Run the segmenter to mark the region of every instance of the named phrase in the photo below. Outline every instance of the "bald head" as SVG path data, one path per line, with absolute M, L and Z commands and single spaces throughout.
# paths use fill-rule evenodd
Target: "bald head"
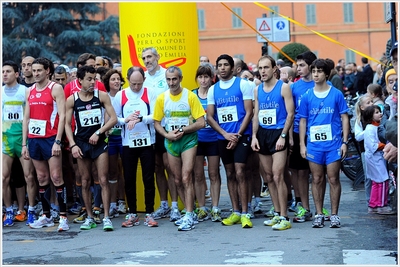
M 35 59 L 35 58 L 31 56 L 27 56 L 22 59 L 21 65 L 23 76 L 27 79 L 29 79 L 33 77 L 32 72 L 32 63 Z

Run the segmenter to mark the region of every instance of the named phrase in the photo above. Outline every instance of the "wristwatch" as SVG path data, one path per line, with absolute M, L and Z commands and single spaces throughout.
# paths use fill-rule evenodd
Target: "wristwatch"
M 179 128 L 179 132 L 184 133 L 184 132 L 183 128 Z
M 143 120 L 143 116 L 141 115 L 138 116 L 139 122 L 142 122 Z
M 61 140 L 55 140 L 55 143 L 60 146 L 61 146 L 62 142 L 61 144 Z
M 345 141 L 347 142 L 343 141 L 342 144 L 345 144 L 347 146 L 349 142 L 350 141 Z
M 100 134 L 100 129 L 95 132 L 97 136 L 100 136 L 101 132 Z
M 285 139 L 286 138 L 286 134 L 284 133 L 283 132 L 280 136 Z

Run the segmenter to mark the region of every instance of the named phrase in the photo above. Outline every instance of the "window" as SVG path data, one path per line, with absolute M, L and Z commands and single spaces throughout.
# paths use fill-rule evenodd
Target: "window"
M 242 21 L 234 14 L 232 14 L 232 20 L 233 28 L 242 28 Z M 234 12 L 240 17 L 242 17 L 242 9 L 240 8 L 232 8 L 233 12 Z
M 270 11 L 270 17 L 277 17 L 279 13 L 279 6 L 270 6 L 269 8 L 273 10 L 274 11 Z
M 356 62 L 355 52 L 354 52 L 350 50 L 346 50 L 345 53 L 345 61 L 348 63 L 352 62 Z
M 198 16 L 198 29 L 201 30 L 205 30 L 205 22 L 204 9 L 199 9 L 197 10 Z
M 351 3 L 345 3 L 343 4 L 344 18 L 344 23 L 352 23 L 354 22 L 353 9 L 353 4 Z
M 307 4 L 306 7 L 306 24 L 311 25 L 317 24 L 316 23 L 316 9 L 315 4 Z

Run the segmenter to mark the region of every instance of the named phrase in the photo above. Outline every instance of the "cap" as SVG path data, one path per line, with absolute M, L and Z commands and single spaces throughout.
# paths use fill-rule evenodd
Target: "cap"
M 393 53 L 393 52 L 397 50 L 398 46 L 398 42 L 395 42 L 391 49 L 390 54 L 391 57 Z
M 62 65 L 58 65 L 64 68 L 67 73 L 70 73 L 70 70 L 68 66 L 63 64 L 60 64 Z
M 276 61 L 276 65 L 278 65 L 285 66 L 285 62 L 281 59 L 279 59 Z

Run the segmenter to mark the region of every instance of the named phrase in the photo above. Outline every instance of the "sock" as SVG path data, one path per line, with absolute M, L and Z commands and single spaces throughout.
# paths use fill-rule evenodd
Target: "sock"
M 239 210 L 234 210 L 234 212 L 235 214 L 240 216 L 241 215 Z
M 173 209 L 178 209 L 178 202 L 176 201 L 172 201 L 171 205 Z
M 48 184 L 44 186 L 40 186 L 39 184 L 39 196 L 42 204 L 43 214 L 46 214 L 46 218 L 50 218 L 50 206 L 49 202 L 50 192 L 50 184 Z
M 35 208 L 31 206 L 28 206 L 28 212 L 31 211 L 35 211 Z
M 299 197 L 295 197 L 296 204 L 300 202 L 301 202 L 301 198 Z
M 57 210 L 61 211 L 59 212 L 65 214 L 67 210 L 66 203 L 67 202 L 66 197 L 67 197 L 65 184 L 63 184 L 59 186 L 55 186 L 56 191 L 57 195 L 57 199 L 59 204 L 59 209 Z
M 116 209 L 117 208 L 116 203 L 117 202 L 111 202 L 110 205 L 110 210 L 114 208 Z
M 101 188 L 100 184 L 94 183 L 93 187 L 94 191 L 93 189 L 94 206 L 99 208 L 102 203 Z
M 13 206 L 9 206 L 11 207 L 7 207 L 6 210 L 8 212 L 13 212 Z
M 161 206 L 164 208 L 168 208 L 169 207 L 168 202 L 169 201 L 164 200 L 162 201 L 161 202 Z M 172 204 L 174 203 L 173 201 Z
M 82 191 L 82 185 L 80 184 L 81 185 L 76 184 L 76 190 L 79 198 L 79 202 L 83 208 L 85 205 L 83 200 Z

